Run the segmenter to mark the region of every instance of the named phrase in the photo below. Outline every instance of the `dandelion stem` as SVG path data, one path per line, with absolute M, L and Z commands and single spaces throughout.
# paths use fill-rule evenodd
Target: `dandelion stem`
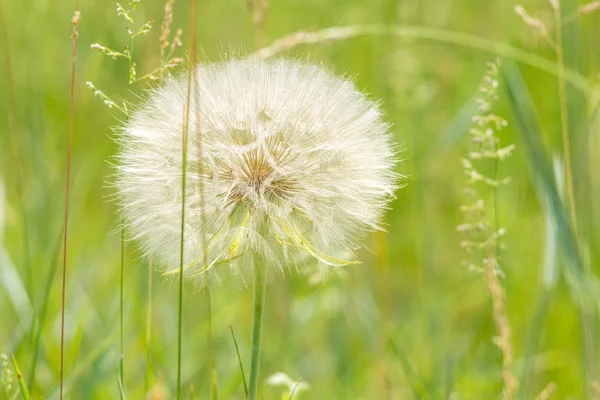
M 255 276 L 253 302 L 252 339 L 249 378 L 248 400 L 256 400 L 258 391 L 259 364 L 262 329 L 262 324 L 264 304 L 265 286 L 265 277 L 262 271 L 262 266 L 258 265 L 257 261 L 258 257 L 255 256 L 254 271 Z

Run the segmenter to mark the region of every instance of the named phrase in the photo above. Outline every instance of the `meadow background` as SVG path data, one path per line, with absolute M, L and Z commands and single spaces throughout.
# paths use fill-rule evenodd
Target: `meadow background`
M 293 274 L 271 279 L 267 291 L 261 363 L 262 379 L 280 371 L 311 384 L 297 399 L 500 399 L 502 390 L 502 356 L 491 340 L 496 335 L 489 293 L 482 275 L 460 264 L 466 257 L 457 228 L 463 221 L 465 175 L 460 160 L 467 152 L 474 102 L 487 63 L 500 55 L 508 64 L 513 54 L 502 47 L 449 43 L 444 33 L 435 38 L 372 35 L 300 46 L 287 54 L 322 62 L 354 77 L 358 87 L 381 101 L 398 142 L 405 148 L 396 170 L 408 176 L 386 216 L 388 231 L 367 236 L 358 266 L 349 266 L 322 282 Z M 555 283 L 544 283 L 545 252 L 555 258 L 558 271 L 570 271 L 574 260 L 564 254 L 572 235 L 565 229 L 545 240 L 553 210 L 545 206 L 551 195 L 537 184 L 536 165 L 548 174 L 550 154 L 564 159 L 558 77 L 533 65 L 541 56 L 551 73 L 557 67 L 556 54 L 547 39 L 555 40 L 553 8 L 546 0 L 524 0 L 521 4 L 550 30 L 545 37 L 515 13 L 515 1 L 389 0 L 271 0 L 261 34 L 264 45 L 293 32 L 356 24 L 429 27 L 466 34 L 465 43 L 481 37 L 522 49 L 519 67 L 537 110 L 523 113 L 520 119 L 539 120 L 541 129 L 532 131 L 544 146 L 531 152 L 514 111 L 520 107 L 501 85 L 496 113 L 509 121 L 500 134 L 503 144 L 516 144 L 515 155 L 499 165 L 499 176 L 512 176 L 512 181 L 496 190 L 496 219 L 505 232 L 500 258 L 515 359 L 512 369 L 520 384 L 518 398 L 532 399 L 552 382 L 556 385 L 555 399 L 582 399 L 596 396 L 598 303 L 592 275 L 598 271 L 599 196 L 597 106 L 600 93 L 600 12 L 575 15 L 582 2 L 562 0 L 564 62 L 574 79 L 566 83 L 566 99 L 578 227 L 576 257 L 585 270 L 579 280 L 561 272 Z M 62 252 L 70 80 L 74 2 L 42 0 L 3 0 L 0 84 L 0 353 L 14 354 L 34 399 L 58 398 Z M 121 124 L 116 113 L 102 104 L 84 84 L 90 80 L 113 98 L 135 99 L 145 86 L 127 87 L 127 65 L 90 50 L 92 42 L 119 49 L 128 40 L 112 1 L 82 0 L 79 28 L 72 151 L 65 329 L 65 397 L 72 399 L 119 399 L 118 371 L 120 356 L 120 270 L 121 246 L 110 162 L 117 149 L 111 129 Z M 174 399 L 176 366 L 178 288 L 176 282 L 150 270 L 132 242 L 126 242 L 124 265 L 124 388 L 128 398 Z M 243 399 L 243 388 L 230 326 L 234 330 L 244 363 L 249 360 L 252 292 L 237 282 L 211 287 L 213 351 L 219 399 Z M 219 60 L 224 53 L 247 54 L 258 47 L 251 14 L 245 0 L 199 0 L 196 24 L 199 48 L 205 61 Z M 183 398 L 209 398 L 205 292 L 187 283 L 184 292 L 183 349 Z M 137 46 L 138 73 L 147 72 L 159 63 L 159 38 L 164 1 L 142 0 L 135 21 L 155 20 L 155 27 Z M 175 2 L 173 28 L 183 28 L 181 56 L 189 49 L 189 3 Z M 264 399 L 287 398 L 286 389 L 263 384 L 261 391 Z M 592 288 L 588 300 L 580 300 L 588 282 Z M 37 357 L 34 381 L 32 365 Z

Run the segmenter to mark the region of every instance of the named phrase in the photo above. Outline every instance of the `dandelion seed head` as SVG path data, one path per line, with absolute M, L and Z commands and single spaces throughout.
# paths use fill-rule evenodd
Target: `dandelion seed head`
M 267 61 L 234 60 L 199 66 L 190 101 L 184 241 L 184 260 L 186 276 L 194 276 L 208 270 L 218 274 L 224 266 L 242 274 L 246 257 L 258 254 L 272 267 L 305 266 L 311 259 L 333 267 L 351 262 L 338 257 L 358 249 L 358 242 L 366 231 L 381 229 L 381 218 L 397 187 L 399 175 L 393 171 L 396 161 L 396 148 L 379 106 L 356 89 L 352 81 L 337 77 L 324 67 L 287 59 Z M 188 96 L 186 75 L 167 79 L 164 85 L 152 91 L 146 103 L 135 112 L 121 131 L 116 184 L 125 220 L 131 235 L 142 243 L 146 253 L 153 256 L 169 269 L 176 270 L 179 265 L 181 230 L 183 124 Z

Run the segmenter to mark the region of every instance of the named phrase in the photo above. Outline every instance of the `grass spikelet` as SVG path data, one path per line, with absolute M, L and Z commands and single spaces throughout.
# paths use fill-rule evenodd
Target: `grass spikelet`
M 529 15 L 522 5 L 515 6 L 515 11 L 521 18 L 524 22 L 541 36 L 548 36 L 548 30 L 542 21 Z
M 462 163 L 467 182 L 465 193 L 470 199 L 469 203 L 461 207 L 466 221 L 456 229 L 469 237 L 461 242 L 461 246 L 476 259 L 475 263 L 464 262 L 471 270 L 482 271 L 492 302 L 492 312 L 496 328 L 497 336 L 492 339 L 502 354 L 503 364 L 503 399 L 508 400 L 514 398 L 517 387 L 517 381 L 512 371 L 514 357 L 511 342 L 511 332 L 505 305 L 505 291 L 500 279 L 503 274 L 500 268 L 498 251 L 502 248 L 501 238 L 505 233 L 504 229 L 497 226 L 496 199 L 496 187 L 510 182 L 509 178 L 496 178 L 497 164 L 509 157 L 514 149 L 514 144 L 502 147 L 496 133 L 507 125 L 507 121 L 493 113 L 493 106 L 498 97 L 500 60 L 491 62 L 480 87 L 481 97 L 477 99 L 480 114 L 473 118 L 475 125 L 471 130 L 471 143 L 467 158 L 462 159 Z M 486 207 L 481 183 L 491 188 L 491 205 Z M 491 164 L 491 169 L 493 176 L 489 177 L 480 172 L 486 161 Z
M 165 49 L 169 46 L 170 34 L 170 30 L 173 18 L 173 5 L 176 0 L 167 0 L 164 7 L 164 14 L 163 21 L 161 25 L 161 35 L 159 39 L 161 59 L 165 60 Z
M 5 353 L 0 354 L 1 367 L 0 374 L 1 372 L 0 379 L 0 387 L 4 393 L 7 399 L 13 398 L 14 389 L 13 386 L 13 373 L 11 369 L 8 357 Z
M 580 6 L 577 11 L 578 14 L 590 14 L 596 11 L 600 10 L 600 1 L 593 1 L 588 3 L 587 3 Z
M 554 395 L 558 388 L 556 384 L 554 383 L 549 383 L 535 398 L 535 400 L 547 400 L 551 398 Z

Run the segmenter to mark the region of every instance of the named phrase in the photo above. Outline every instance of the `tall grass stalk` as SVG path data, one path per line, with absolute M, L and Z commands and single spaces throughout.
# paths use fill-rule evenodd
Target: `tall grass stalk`
M 75 11 L 72 21 L 73 28 L 72 41 L 72 57 L 70 87 L 69 118 L 68 139 L 67 143 L 66 168 L 65 204 L 64 221 L 63 252 L 62 279 L 61 304 L 61 329 L 60 352 L 60 399 L 62 400 L 63 396 L 64 368 L 64 339 L 65 317 L 66 283 L 67 263 L 69 200 L 70 181 L 71 169 L 71 159 L 72 141 L 74 121 L 74 96 L 78 31 L 78 24 L 80 19 L 79 0 L 76 0 Z
M 176 398 L 181 400 L 181 374 L 182 352 L 182 330 L 183 308 L 183 288 L 185 248 L 185 239 L 184 235 L 185 231 L 185 212 L 187 177 L 187 161 L 190 109 L 191 95 L 195 62 L 191 56 L 188 65 L 188 76 L 186 105 L 183 117 L 182 142 L 182 169 L 181 186 L 182 194 L 181 217 L 180 246 L 180 260 L 178 290 L 178 325 L 177 368 L 177 377 Z M 195 17 L 195 0 L 190 0 L 190 18 L 191 26 L 194 27 Z M 191 48 L 193 48 L 194 35 L 192 32 Z
M 124 385 L 124 317 L 124 274 L 125 252 L 125 228 L 124 225 L 121 229 L 121 247 L 120 270 L 120 366 L 119 371 L 120 383 L 123 388 L 120 392 L 122 400 L 123 399 Z
M 181 373 L 182 351 L 182 330 L 183 308 L 183 289 L 184 267 L 184 260 L 185 252 L 184 243 L 185 221 L 186 182 L 187 170 L 188 137 L 189 119 L 189 102 L 190 104 L 189 94 L 191 86 L 192 74 L 190 69 L 188 81 L 188 94 L 187 105 L 185 111 L 182 133 L 182 178 L 181 182 L 182 194 L 180 245 L 180 262 L 178 278 L 178 331 L 177 354 L 177 371 L 176 396 L 177 400 L 181 400 Z
M 461 246 L 468 252 L 483 258 L 474 264 L 467 264 L 473 270 L 482 272 L 492 303 L 492 314 L 497 335 L 491 339 L 502 355 L 503 400 L 514 399 L 518 383 L 512 371 L 514 358 L 511 340 L 511 331 L 505 304 L 505 291 L 499 276 L 503 275 L 499 262 L 500 239 L 505 230 L 499 227 L 497 205 L 497 188 L 510 182 L 510 177 L 498 178 L 498 162 L 507 159 L 515 148 L 513 144 L 504 147 L 500 147 L 500 140 L 495 134 L 507 125 L 507 121 L 493 113 L 493 107 L 498 98 L 500 59 L 490 63 L 480 87 L 481 96 L 477 101 L 479 105 L 479 114 L 472 119 L 476 124 L 470 131 L 472 138 L 467 158 L 463 158 L 462 162 L 467 182 L 464 193 L 471 198 L 470 203 L 459 208 L 465 213 L 465 222 L 457 227 L 457 231 L 469 236 L 468 240 L 461 241 Z M 486 207 L 479 185 L 485 185 L 490 188 L 492 205 Z M 481 171 L 487 161 L 491 164 L 491 177 L 485 176 Z
M 145 337 L 146 343 L 146 366 L 144 394 L 147 395 L 150 386 L 151 364 L 151 348 L 150 344 L 151 338 L 152 316 L 152 280 L 153 276 L 152 269 L 152 259 L 150 259 L 148 268 L 147 287 L 147 298 L 146 321 L 146 333 Z
M 251 345 L 251 353 L 247 400 L 257 400 L 259 380 L 259 366 L 263 315 L 265 292 L 265 276 L 262 270 L 263 265 L 259 265 L 259 257 L 255 256 L 254 265 L 254 283 L 253 306 L 252 332 Z
M 203 278 L 207 324 L 206 339 L 209 375 L 210 398 L 217 400 L 217 393 L 216 374 L 214 364 L 214 353 L 212 337 L 212 307 L 210 287 L 210 278 L 209 274 L 204 274 Z M 191 72 L 193 83 L 193 91 L 194 103 L 197 108 L 194 111 L 196 116 L 200 116 L 200 110 L 198 109 L 200 102 L 198 86 L 198 79 L 197 60 L 198 62 L 197 47 L 196 12 L 196 4 L 195 0 L 190 0 L 190 50 Z M 195 124 L 195 131 L 197 147 L 198 175 L 203 176 L 203 150 L 202 139 L 199 124 Z M 204 213 L 202 213 L 200 232 L 200 247 L 204 248 L 206 241 L 206 230 Z M 199 205 L 201 209 L 205 206 L 204 189 L 204 183 L 201 179 L 198 186 L 199 201 Z M 204 266 L 208 266 L 207 253 L 203 252 L 202 262 Z

